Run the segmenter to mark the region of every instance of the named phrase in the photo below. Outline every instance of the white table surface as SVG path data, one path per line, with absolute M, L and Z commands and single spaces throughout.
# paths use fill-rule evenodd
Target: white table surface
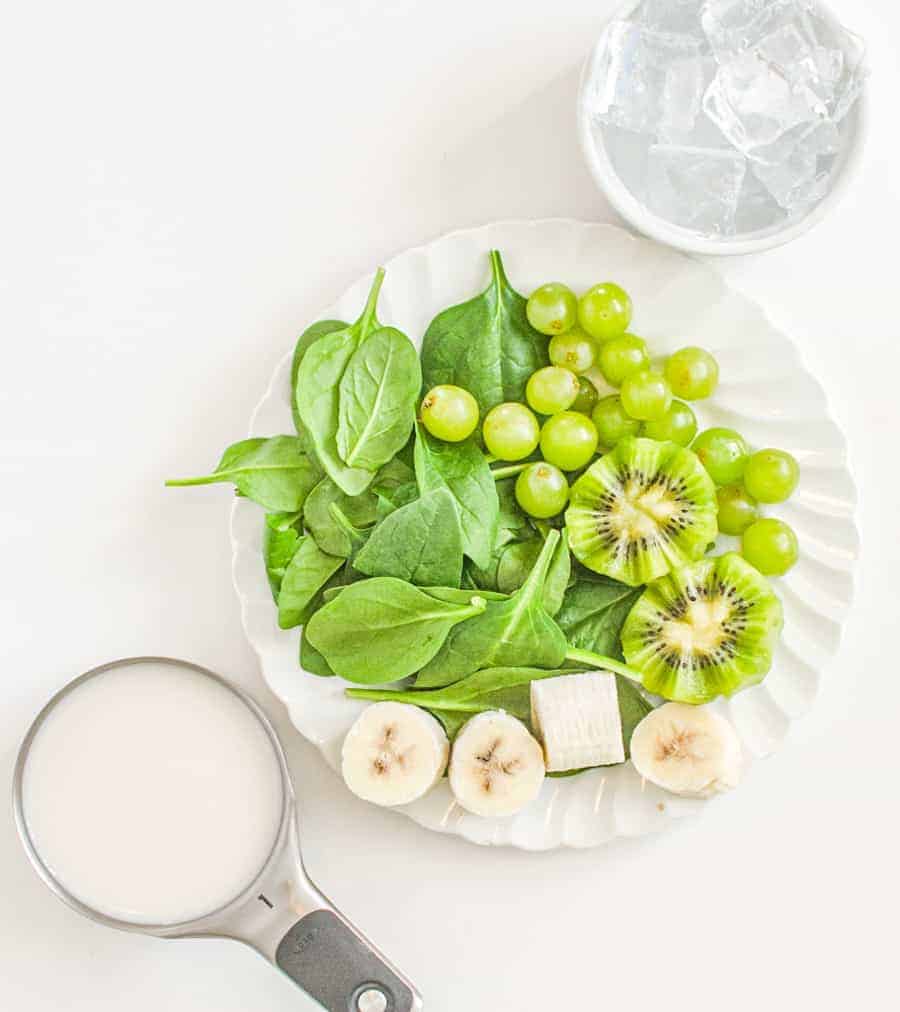
M 151 3 L 37 0 L 7 9 L 0 45 L 4 153 L 0 162 L 0 645 L 0 782 L 8 784 L 19 738 L 43 701 L 76 673 L 115 656 L 155 652 L 191 658 L 239 681 L 264 704 L 284 734 L 299 792 L 306 859 L 313 877 L 418 983 L 432 1012 L 609 1008 L 718 1010 L 887 1008 L 894 1000 L 898 852 L 898 664 L 891 651 L 898 625 L 897 438 L 900 427 L 900 335 L 895 234 L 900 211 L 896 110 L 900 8 L 886 0 L 840 1 L 846 18 L 872 43 L 872 133 L 861 175 L 842 207 L 811 234 L 785 249 L 719 264 L 732 283 L 759 299 L 797 342 L 847 432 L 860 489 L 864 548 L 856 606 L 818 706 L 739 790 L 666 837 L 590 851 L 535 854 L 477 849 L 355 800 L 290 724 L 264 686 L 243 635 L 231 582 L 227 489 L 163 490 L 163 476 L 201 471 L 244 427 L 275 365 L 313 314 L 380 260 L 446 231 L 495 219 L 553 216 L 614 220 L 582 167 L 573 125 L 577 69 L 612 4 L 602 2 L 353 0 L 159 1 Z M 6 810 L 0 818 L 0 1006 L 13 1012 L 310 1010 L 313 1004 L 249 951 L 228 942 L 168 942 L 106 930 L 69 912 L 32 875 Z

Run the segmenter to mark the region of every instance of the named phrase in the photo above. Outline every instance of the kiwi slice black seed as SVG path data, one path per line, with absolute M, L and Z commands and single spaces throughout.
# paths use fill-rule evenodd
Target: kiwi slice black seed
M 704 703 L 720 695 L 728 695 L 761 681 L 769 670 L 783 620 L 782 607 L 768 580 L 735 552 L 706 559 L 670 573 L 649 586 L 632 609 L 622 629 L 622 649 L 629 664 L 641 672 L 645 688 L 668 699 L 691 704 Z
M 716 487 L 694 453 L 671 442 L 629 437 L 592 465 L 573 485 L 566 517 L 572 552 L 586 567 L 633 586 L 651 581 L 702 556 L 708 544 L 717 537 Z

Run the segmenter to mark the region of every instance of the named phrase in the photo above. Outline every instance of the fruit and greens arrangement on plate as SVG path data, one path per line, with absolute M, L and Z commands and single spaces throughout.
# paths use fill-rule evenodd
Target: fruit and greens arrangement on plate
M 458 805 L 479 816 L 510 816 L 536 798 L 544 779 L 630 761 L 641 776 L 672 793 L 704 798 L 738 783 L 742 767 L 742 748 L 731 723 L 705 704 L 760 682 L 769 670 L 782 624 L 782 606 L 768 578 L 784 574 L 798 558 L 797 539 L 789 526 L 758 507 L 789 498 L 800 473 L 793 456 L 777 448 L 750 449 L 738 432 L 720 427 L 700 431 L 691 403 L 714 394 L 720 373 L 713 355 L 690 345 L 657 362 L 643 339 L 630 331 L 632 300 L 615 282 L 600 282 L 578 297 L 562 283 L 543 284 L 526 299 L 512 287 L 494 250 L 489 285 L 479 295 L 439 312 L 425 331 L 419 354 L 408 336 L 378 318 L 379 269 L 357 321 L 317 321 L 297 341 L 291 373 L 295 434 L 246 439 L 229 447 L 212 474 L 169 482 L 174 486 L 227 482 L 266 510 L 262 553 L 281 629 L 300 627 L 298 677 L 339 677 L 347 682 L 346 696 L 368 702 L 344 739 L 342 773 L 351 791 L 379 805 L 400 805 L 419 799 L 446 774 Z M 740 537 L 740 550 L 715 554 L 718 533 Z

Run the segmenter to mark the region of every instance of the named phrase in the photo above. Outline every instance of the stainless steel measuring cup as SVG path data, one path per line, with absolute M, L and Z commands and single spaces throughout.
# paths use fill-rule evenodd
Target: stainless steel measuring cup
M 423 1008 L 422 999 L 409 981 L 342 915 L 309 879 L 303 866 L 298 837 L 295 796 L 282 744 L 266 715 L 250 697 L 221 676 L 192 663 L 169 658 L 139 657 L 110 662 L 79 676 L 57 693 L 37 715 L 21 746 L 14 773 L 13 798 L 17 828 L 30 861 L 47 886 L 72 909 L 109 927 L 167 938 L 208 937 L 230 938 L 250 946 L 282 971 L 329 1012 L 412 1012 Z M 84 904 L 67 890 L 45 864 L 29 832 L 23 801 L 23 783 L 30 747 L 40 727 L 55 706 L 87 680 L 114 669 L 149 662 L 177 666 L 211 678 L 230 691 L 255 715 L 272 743 L 280 767 L 282 786 L 282 809 L 276 841 L 254 881 L 223 906 L 191 921 L 171 924 L 138 924 L 112 918 Z

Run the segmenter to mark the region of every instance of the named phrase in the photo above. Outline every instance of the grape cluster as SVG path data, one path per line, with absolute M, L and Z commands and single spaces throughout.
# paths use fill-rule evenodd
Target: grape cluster
M 568 502 L 569 475 L 586 467 L 597 453 L 609 452 L 622 438 L 639 435 L 692 448 L 718 487 L 718 525 L 721 533 L 742 537 L 742 552 L 749 562 L 766 575 L 782 575 L 797 561 L 798 547 L 794 532 L 784 521 L 759 515 L 758 503 L 781 503 L 793 493 L 799 478 L 799 465 L 787 451 L 765 448 L 752 454 L 741 434 L 726 428 L 710 428 L 698 434 L 698 422 L 689 402 L 710 397 L 718 387 L 719 367 L 715 357 L 701 347 L 682 347 L 655 368 L 645 340 L 629 331 L 633 304 L 627 292 L 612 281 L 595 285 L 579 298 L 564 284 L 553 282 L 538 287 L 527 301 L 526 314 L 531 327 L 550 338 L 548 345 L 549 364 L 530 375 L 525 390 L 525 403 L 507 402 L 493 407 L 482 420 L 481 437 L 488 452 L 499 462 L 524 462 L 516 481 L 516 497 L 523 510 L 534 518 L 547 519 L 560 514 Z M 457 386 L 435 386 L 422 401 L 420 418 L 432 435 L 447 441 L 464 441 L 478 428 L 478 405 L 470 393 Z M 601 397 L 591 375 L 619 391 Z M 528 461 L 539 450 L 542 459 Z

